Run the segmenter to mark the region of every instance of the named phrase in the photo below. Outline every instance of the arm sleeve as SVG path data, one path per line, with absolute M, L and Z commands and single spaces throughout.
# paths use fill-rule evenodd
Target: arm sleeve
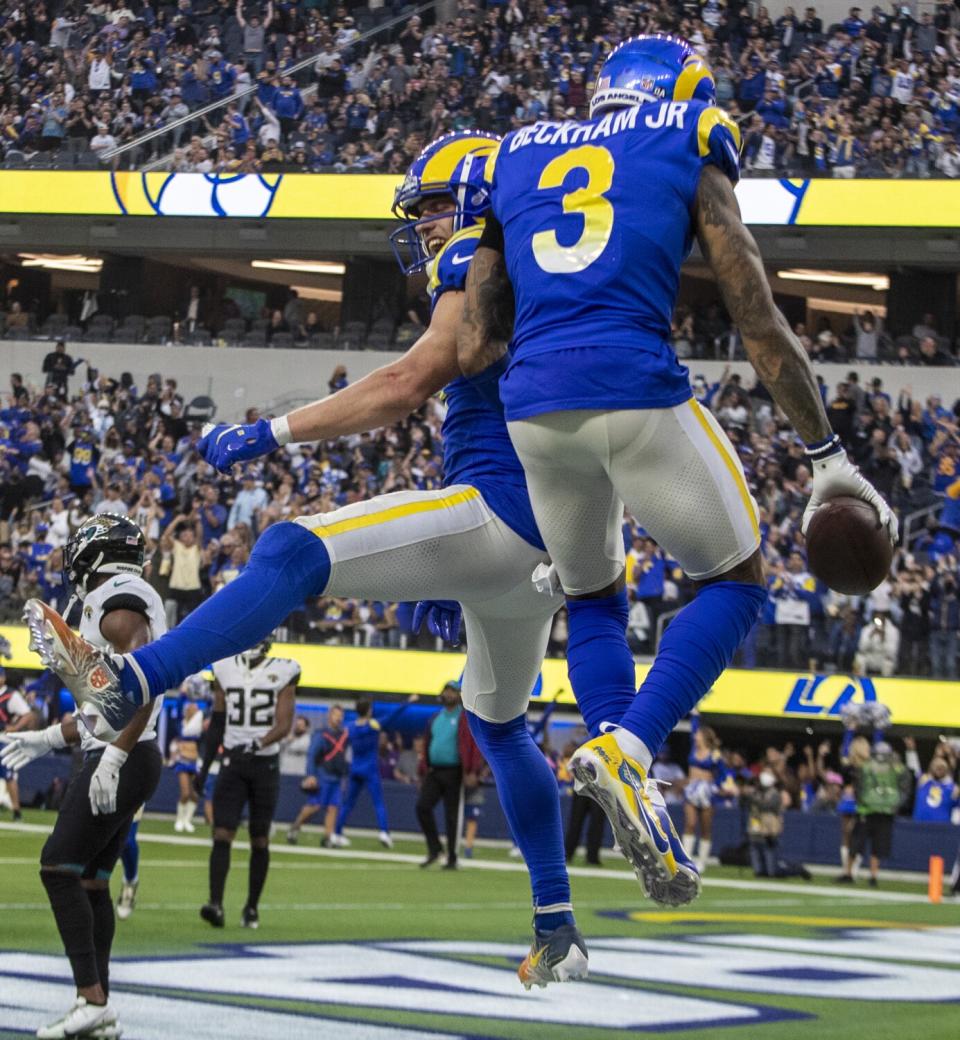
M 491 211 L 487 216 L 485 222 L 484 229 L 479 241 L 479 245 L 486 248 L 492 249 L 502 254 L 504 253 L 504 237 L 502 225 Z
M 207 733 L 203 764 L 198 777 L 197 786 L 202 789 L 213 763 L 216 760 L 219 748 L 222 743 L 225 731 L 226 721 L 226 711 L 213 711 Z
M 144 615 L 149 619 L 148 606 L 142 598 L 132 593 L 118 593 L 105 601 L 102 608 L 104 616 L 118 609 L 123 609 Z

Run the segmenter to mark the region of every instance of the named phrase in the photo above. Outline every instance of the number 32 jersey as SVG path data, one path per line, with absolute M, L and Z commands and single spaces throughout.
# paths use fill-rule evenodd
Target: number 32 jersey
M 226 696 L 226 727 L 222 745 L 227 750 L 263 738 L 274 725 L 277 701 L 281 691 L 299 680 L 301 666 L 293 660 L 268 657 L 252 668 L 246 666 L 239 656 L 217 661 L 213 666 L 214 677 Z M 257 752 L 258 756 L 276 755 L 280 749 L 280 742 L 275 742 Z
M 666 102 L 612 111 L 589 121 L 560 123 L 540 122 L 508 134 L 489 161 L 493 212 L 503 228 L 507 269 L 517 299 L 511 363 L 499 386 L 508 421 L 557 410 L 673 407 L 691 397 L 687 371 L 677 359 L 670 342 L 671 317 L 678 291 L 680 270 L 693 242 L 693 210 L 701 171 L 706 164 L 716 164 L 735 184 L 739 175 L 739 131 L 722 109 L 698 101 Z

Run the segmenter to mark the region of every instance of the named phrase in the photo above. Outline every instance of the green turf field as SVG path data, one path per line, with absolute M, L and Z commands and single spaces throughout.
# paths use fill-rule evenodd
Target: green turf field
M 197 917 L 206 892 L 207 839 L 203 825 L 193 837 L 174 835 L 168 820 L 144 821 L 138 910 L 129 921 L 117 923 L 113 998 L 128 1040 L 156 1040 L 252 1037 L 261 1040 L 409 1040 L 425 1036 L 584 1040 L 669 1031 L 674 1040 L 715 1037 L 725 1040 L 912 1040 L 918 1036 L 960 1036 L 960 904 L 928 905 L 924 886 L 892 882 L 879 890 L 835 888 L 824 881 L 758 883 L 745 871 L 713 870 L 699 902 L 681 913 L 663 913 L 641 898 L 634 882 L 611 853 L 603 870 L 573 871 L 579 923 L 590 943 L 592 980 L 525 993 L 513 973 L 528 943 L 529 913 L 525 873 L 502 849 L 479 849 L 476 861 L 457 872 L 419 871 L 420 843 L 401 840 L 391 855 L 361 837 L 347 851 L 321 852 L 313 835 L 292 850 L 278 838 L 261 910 L 262 927 L 254 933 L 238 926 L 246 885 L 246 848 L 237 846 L 227 892 L 228 926 L 216 932 Z M 70 1003 L 66 964 L 37 873 L 37 858 L 51 815 L 32 811 L 21 828 L 0 825 L 0 1038 L 28 1035 Z

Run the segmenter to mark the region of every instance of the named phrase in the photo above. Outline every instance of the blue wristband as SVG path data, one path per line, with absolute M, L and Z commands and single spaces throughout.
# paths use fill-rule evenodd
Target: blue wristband
M 812 462 L 822 461 L 844 451 L 839 435 L 833 434 L 828 437 L 820 441 L 810 444 L 805 445 L 805 450 L 808 457 Z

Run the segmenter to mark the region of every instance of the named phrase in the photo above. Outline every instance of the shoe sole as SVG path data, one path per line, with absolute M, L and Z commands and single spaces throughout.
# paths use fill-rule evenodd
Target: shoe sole
M 534 985 L 541 989 L 552 983 L 560 983 L 581 980 L 588 977 L 588 958 L 576 945 L 572 945 L 566 956 L 555 965 L 548 965 L 542 960 L 533 968 L 529 968 L 529 954 L 518 970 L 518 978 L 528 992 Z
M 688 905 L 697 899 L 702 891 L 702 884 L 700 876 L 694 871 L 682 864 L 678 864 L 677 873 L 669 882 L 656 882 L 650 885 L 649 896 L 654 902 L 667 907 L 676 907 Z
M 645 895 L 650 896 L 653 885 L 669 883 L 673 877 L 647 830 L 623 803 L 616 784 L 591 751 L 582 749 L 575 754 L 570 763 L 574 778 L 574 791 L 599 803 L 610 822 L 616 842 L 623 856 L 632 866 Z

